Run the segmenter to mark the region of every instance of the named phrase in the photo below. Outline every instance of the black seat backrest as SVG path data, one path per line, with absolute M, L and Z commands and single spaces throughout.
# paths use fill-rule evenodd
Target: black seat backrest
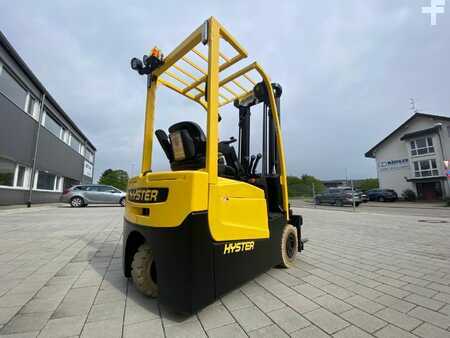
M 167 135 L 164 130 L 159 129 L 155 131 L 155 134 L 162 148 L 170 162 L 174 161 L 173 160 L 173 155 L 172 148 Z
M 173 124 L 169 129 L 169 136 L 162 130 L 157 130 L 155 134 L 170 162 L 172 170 L 197 170 L 205 167 L 206 143 L 206 138 L 200 126 L 194 122 L 188 121 Z

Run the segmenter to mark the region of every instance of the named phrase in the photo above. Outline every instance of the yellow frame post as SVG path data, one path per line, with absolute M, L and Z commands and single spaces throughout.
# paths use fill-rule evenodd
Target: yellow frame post
M 207 142 L 206 163 L 206 167 L 209 177 L 209 184 L 217 184 L 218 166 L 218 112 L 219 76 L 219 48 L 220 34 L 218 22 L 213 18 L 208 19 L 208 67 L 207 90 Z
M 157 80 L 154 78 L 150 81 L 150 85 L 147 89 L 146 110 L 145 114 L 144 135 L 144 139 L 141 172 L 143 173 L 151 170 L 152 164 L 153 135 L 154 123 L 154 117 L 156 94 L 157 84 Z

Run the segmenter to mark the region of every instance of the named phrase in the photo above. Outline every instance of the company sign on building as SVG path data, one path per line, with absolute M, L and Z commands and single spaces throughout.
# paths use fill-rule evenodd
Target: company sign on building
M 379 166 L 380 170 L 391 170 L 398 169 L 402 168 L 409 167 L 409 161 L 408 157 L 403 159 L 389 160 L 385 161 L 381 161 L 379 162 Z

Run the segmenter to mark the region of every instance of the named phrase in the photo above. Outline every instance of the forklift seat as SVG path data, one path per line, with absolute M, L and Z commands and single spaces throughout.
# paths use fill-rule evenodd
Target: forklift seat
M 198 124 L 190 121 L 185 121 L 172 125 L 169 129 L 169 136 L 161 129 L 155 131 L 155 134 L 164 152 L 169 160 L 172 171 L 187 170 L 196 170 L 205 168 L 206 148 L 206 138 L 204 132 Z M 219 152 L 223 154 L 226 164 L 219 161 L 218 166 L 218 173 L 220 177 L 236 178 L 241 171 L 241 169 L 234 147 L 231 146 L 229 141 L 223 141 L 218 144 Z
M 205 168 L 206 142 L 206 138 L 200 126 L 194 122 L 188 121 L 173 124 L 169 129 L 169 136 L 161 129 L 154 132 L 156 136 L 170 162 L 171 168 L 173 171 L 186 170 L 195 170 Z

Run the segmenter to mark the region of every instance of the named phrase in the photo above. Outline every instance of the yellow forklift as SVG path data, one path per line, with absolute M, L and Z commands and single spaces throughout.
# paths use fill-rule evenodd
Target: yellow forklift
M 247 57 L 247 52 L 214 17 L 210 17 L 166 57 L 156 48 L 141 59 L 131 59 L 131 68 L 147 78 L 147 97 L 141 174 L 129 180 L 124 220 L 123 247 L 123 264 L 125 277 L 131 277 L 137 289 L 148 296 L 159 297 L 159 302 L 179 312 L 193 313 L 212 302 L 225 293 L 275 266 L 288 268 L 294 263 L 297 252 L 303 249 L 301 234 L 302 217 L 293 214 L 288 203 L 285 159 L 279 118 L 280 108 L 281 86 L 271 82 L 259 64 L 255 62 L 233 72 L 231 67 Z M 170 126 L 167 133 L 162 129 L 154 131 L 155 97 L 159 87 L 166 87 L 200 105 L 206 112 L 206 134 L 199 125 L 191 121 L 183 121 Z M 219 109 L 231 103 L 236 107 L 239 117 L 239 139 L 232 138 L 219 142 Z M 250 154 L 251 107 L 262 104 L 262 153 Z M 153 133 L 159 142 L 170 164 L 171 171 L 152 172 Z M 224 54 L 222 47 L 232 51 L 232 56 Z M 237 141 L 238 152 L 233 145 Z

